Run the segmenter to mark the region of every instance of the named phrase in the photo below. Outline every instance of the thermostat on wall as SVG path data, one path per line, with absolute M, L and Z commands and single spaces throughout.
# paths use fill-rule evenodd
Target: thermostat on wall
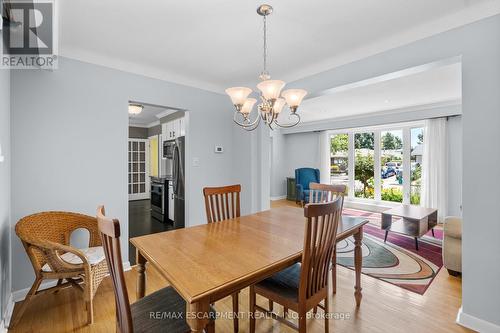
M 223 147 L 221 146 L 215 146 L 215 153 L 223 153 Z

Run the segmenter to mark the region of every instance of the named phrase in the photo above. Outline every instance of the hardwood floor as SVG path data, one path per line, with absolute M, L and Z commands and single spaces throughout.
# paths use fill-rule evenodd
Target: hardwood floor
M 330 297 L 330 311 L 347 317 L 341 320 L 330 320 L 330 332 L 471 332 L 455 323 L 456 314 L 461 304 L 461 279 L 449 276 L 445 269 L 441 270 L 425 294 L 419 295 L 362 274 L 363 299 L 360 308 L 356 309 L 354 298 L 354 271 L 338 266 L 337 294 Z M 86 316 L 81 293 L 73 288 L 61 291 L 57 294 L 47 294 L 34 299 L 16 328 L 8 332 L 115 332 L 115 305 L 110 278 L 106 278 L 101 285 L 94 300 L 95 324 L 86 327 Z M 295 332 L 288 327 L 270 319 L 257 319 L 256 331 L 261 333 L 282 332 Z M 166 281 L 157 274 L 152 267 L 148 267 L 147 284 L 147 294 L 167 285 Z M 131 302 L 135 301 L 136 270 L 125 273 Z M 216 332 L 233 332 L 232 318 L 216 320 Z M 323 319 L 309 319 L 308 324 L 308 332 L 324 332 Z M 228 313 L 232 311 L 232 301 L 229 297 L 215 304 L 216 310 Z M 246 314 L 248 310 L 248 289 L 244 289 L 240 295 L 240 311 Z M 240 320 L 240 332 L 248 332 L 249 320 L 245 317 Z M 267 309 L 267 300 L 257 297 L 257 303 Z M 285 200 L 273 203 L 273 207 L 291 204 Z M 282 311 L 279 306 L 275 305 L 275 310 Z
M 151 217 L 151 204 L 149 199 L 147 200 L 143 200 L 129 201 L 129 238 L 171 230 L 173 229 L 173 225 L 170 223 L 164 223 Z M 134 246 L 129 241 L 129 260 L 131 265 L 135 265 L 136 261 L 135 254 L 136 251 Z

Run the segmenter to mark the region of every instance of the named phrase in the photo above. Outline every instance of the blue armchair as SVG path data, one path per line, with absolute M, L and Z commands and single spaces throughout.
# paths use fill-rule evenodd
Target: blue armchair
M 316 183 L 320 183 L 320 173 L 319 169 L 309 168 L 300 168 L 295 170 L 296 188 L 296 198 L 297 202 L 309 202 L 309 184 L 312 182 Z

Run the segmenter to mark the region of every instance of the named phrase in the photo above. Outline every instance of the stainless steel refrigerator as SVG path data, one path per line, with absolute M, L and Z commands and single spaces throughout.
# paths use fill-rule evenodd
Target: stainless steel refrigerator
M 185 137 L 183 136 L 175 139 L 175 145 L 173 151 L 173 167 L 172 179 L 174 198 L 174 228 L 185 228 Z

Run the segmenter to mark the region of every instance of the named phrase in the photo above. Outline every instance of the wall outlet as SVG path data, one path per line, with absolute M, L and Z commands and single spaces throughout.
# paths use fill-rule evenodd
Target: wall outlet
M 199 167 L 200 165 L 200 159 L 198 157 L 194 157 L 192 162 L 192 166 L 195 167 Z
M 223 147 L 221 146 L 215 146 L 215 153 L 223 153 Z
M 2 154 L 2 148 L 0 144 L 0 163 L 4 162 L 5 158 Z

